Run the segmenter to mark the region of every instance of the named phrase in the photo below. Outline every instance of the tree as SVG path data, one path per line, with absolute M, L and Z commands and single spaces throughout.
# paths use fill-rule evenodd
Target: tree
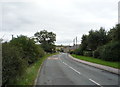
M 97 47 L 104 45 L 108 42 L 108 40 L 107 33 L 104 28 L 101 27 L 100 30 L 92 31 L 94 30 L 89 31 L 88 40 L 88 47 L 93 51 L 97 49 Z
M 115 27 L 115 32 L 113 32 L 114 36 L 114 40 L 117 41 L 119 41 L 120 43 L 120 24 L 117 24 Z
M 120 41 L 120 24 L 117 24 L 116 26 L 111 29 L 110 30 L 108 33 L 109 40 L 112 41 Z
M 100 46 L 105 45 L 108 41 L 107 33 L 103 27 L 101 27 L 99 31 L 96 31 L 98 36 L 98 46 Z
M 49 32 L 45 30 L 39 32 L 37 32 L 34 34 L 35 38 L 37 41 L 38 42 L 40 43 L 42 48 L 47 52 L 54 52 L 55 51 L 55 47 L 54 43 L 56 40 L 56 34 L 52 32 Z
M 96 32 L 92 30 L 90 32 L 89 30 L 88 41 L 88 45 L 89 49 L 93 51 L 97 48 L 98 44 L 98 37 L 97 32 Z

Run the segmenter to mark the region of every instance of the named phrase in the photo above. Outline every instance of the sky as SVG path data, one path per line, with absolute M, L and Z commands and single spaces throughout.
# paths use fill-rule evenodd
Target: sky
M 0 0 L 0 38 L 3 38 L 5 42 L 6 41 L 9 41 L 11 38 L 13 34 L 15 38 L 18 35 L 25 35 L 29 37 L 35 36 L 34 35 L 35 33 L 40 31 L 43 30 L 51 31 L 55 33 L 56 33 L 56 45 L 73 45 L 73 40 L 76 36 L 78 38 L 78 42 L 80 45 L 82 35 L 84 34 L 88 34 L 88 33 L 91 29 L 95 30 L 99 30 L 101 26 L 102 27 L 106 29 L 106 31 L 115 26 L 118 22 L 118 4 L 119 0 Z

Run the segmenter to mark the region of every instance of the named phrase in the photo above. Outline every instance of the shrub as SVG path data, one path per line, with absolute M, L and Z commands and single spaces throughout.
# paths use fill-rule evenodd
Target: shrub
M 120 61 L 120 42 L 110 42 L 112 43 L 108 43 L 107 46 L 106 44 L 102 50 L 102 52 L 100 54 L 101 59 L 108 61 Z
M 20 52 L 21 49 L 16 48 L 18 47 L 12 46 L 8 43 L 3 43 L 2 46 L 2 59 L 3 57 L 2 62 L 2 74 L 3 72 L 2 77 L 2 84 L 4 85 L 9 83 L 9 84 L 13 82 L 11 81 L 15 81 L 13 80 L 19 76 L 21 76 L 24 72 L 26 68 L 26 63 L 22 58 L 21 60 L 22 54 Z
M 83 54 L 85 56 L 92 57 L 92 51 L 84 51 Z
M 80 55 L 80 49 L 76 49 L 74 52 L 74 54 L 79 55 Z
M 70 54 L 74 54 L 74 51 L 69 51 Z
M 78 49 L 76 49 L 73 53 L 77 55 L 83 55 L 84 48 L 82 44 Z
M 103 46 L 101 46 L 97 48 L 93 53 L 93 57 L 96 58 L 100 58 L 100 53 L 101 53 L 103 48 L 105 47 Z
M 22 36 L 22 35 L 18 37 L 13 39 L 13 40 L 10 41 L 10 44 L 14 46 L 18 46 L 17 47 L 22 49 L 23 57 L 27 62 L 28 60 L 28 63 L 29 65 L 35 62 L 35 60 L 36 62 L 38 58 L 43 56 L 44 55 L 44 51 L 43 50 L 40 46 L 36 45 L 34 39 L 31 39 L 25 36 Z

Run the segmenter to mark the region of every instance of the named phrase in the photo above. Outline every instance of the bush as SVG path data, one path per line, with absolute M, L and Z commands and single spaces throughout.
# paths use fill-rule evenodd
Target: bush
M 74 51 L 69 51 L 70 54 L 74 54 Z
M 10 41 L 10 44 L 14 46 L 18 46 L 17 47 L 22 49 L 23 58 L 27 61 L 28 61 L 28 63 L 29 65 L 35 62 L 35 60 L 36 62 L 38 58 L 43 56 L 44 55 L 44 51 L 43 50 L 40 46 L 36 45 L 34 39 L 31 39 L 25 36 L 22 36 L 22 35 L 18 37 L 13 39 L 13 40 Z
M 93 53 L 93 57 L 96 58 L 100 58 L 100 53 L 101 53 L 103 48 L 105 47 L 103 46 L 101 46 L 97 48 Z
M 20 53 L 21 49 L 16 48 L 18 47 L 12 46 L 8 43 L 3 43 L 2 46 L 2 59 L 3 57 L 2 62 L 2 74 L 3 72 L 2 77 L 2 83 L 3 85 L 13 83 L 11 82 L 15 80 L 13 79 L 15 79 L 19 76 L 21 76 L 24 72 L 26 68 L 26 63 L 22 58 L 21 60 L 22 54 Z
M 34 52 L 35 53 L 37 58 L 42 57 L 46 54 L 45 53 L 44 50 L 39 46 L 41 45 L 36 45 L 35 43 L 34 47 L 35 45 Z
M 83 54 L 85 56 L 92 57 L 92 51 L 84 51 Z
M 83 55 L 84 48 L 82 47 L 84 46 L 81 46 L 73 52 L 74 54 L 79 55 Z
M 109 44 L 105 45 L 100 54 L 101 59 L 108 61 L 120 61 L 120 42 L 110 42 L 112 43 L 107 43 Z
M 79 55 L 80 55 L 80 49 L 76 49 L 74 52 L 74 54 Z

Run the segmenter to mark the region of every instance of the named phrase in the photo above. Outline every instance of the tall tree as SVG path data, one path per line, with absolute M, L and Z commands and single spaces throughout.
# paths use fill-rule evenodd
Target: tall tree
M 86 50 L 87 50 L 88 42 L 87 43 L 88 35 L 84 35 L 82 36 L 81 45 L 81 49 Z
M 47 30 L 42 30 L 44 31 L 37 32 L 34 34 L 35 38 L 37 41 L 38 42 L 40 43 L 43 49 L 47 52 L 54 52 L 55 50 L 55 45 L 54 44 L 56 40 L 56 34 L 52 32 L 48 32 Z
M 107 43 L 108 41 L 107 33 L 104 28 L 101 27 L 100 30 L 92 31 L 94 30 L 89 31 L 88 40 L 88 46 L 92 51 L 96 50 L 96 48 L 103 45 Z
M 111 29 L 110 30 L 108 33 L 109 40 L 112 41 L 120 41 L 120 24 L 117 24 L 116 26 Z
M 101 27 L 99 31 L 95 31 L 98 33 L 96 33 L 98 36 L 98 46 L 101 46 L 107 43 L 108 41 L 107 33 L 103 27 Z

